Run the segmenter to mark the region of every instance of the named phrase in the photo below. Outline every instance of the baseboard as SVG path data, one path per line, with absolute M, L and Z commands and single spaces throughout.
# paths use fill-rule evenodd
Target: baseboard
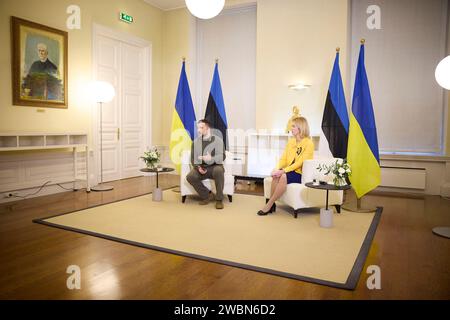
M 55 183 L 51 183 L 45 186 L 38 192 L 40 186 L 32 188 L 25 189 L 6 192 L 0 193 L 0 204 L 23 200 L 38 197 L 60 193 L 65 192 L 75 191 L 86 188 L 85 181 L 76 181 L 75 188 L 73 190 L 73 181 L 67 182 L 58 183 L 62 186 L 59 186 Z M 10 193 L 15 195 L 11 197 L 5 197 L 5 195 Z M 63 186 L 64 188 L 60 187 Z

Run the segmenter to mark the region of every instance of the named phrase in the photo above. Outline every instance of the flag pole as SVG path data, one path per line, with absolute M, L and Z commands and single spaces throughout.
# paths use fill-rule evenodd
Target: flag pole
M 363 197 L 360 198 L 356 197 L 356 204 L 354 201 L 350 201 L 342 205 L 342 209 L 349 211 L 361 213 L 366 213 L 373 212 L 377 210 L 377 207 L 367 206 L 362 206 L 362 199 Z
M 343 209 L 348 211 L 364 213 L 373 212 L 377 210 L 377 207 L 362 207 L 362 198 L 364 197 L 358 198 L 356 195 L 356 204 L 352 201 L 343 204 L 342 207 Z M 361 45 L 365 45 L 365 40 L 363 37 L 360 41 Z M 336 51 L 339 52 L 340 48 L 337 48 Z
M 181 191 L 180 192 L 180 187 L 178 184 L 176 187 L 175 185 L 172 189 L 172 191 L 176 193 L 180 193 Z M 182 62 L 185 63 L 186 61 L 186 57 L 184 56 L 182 56 Z

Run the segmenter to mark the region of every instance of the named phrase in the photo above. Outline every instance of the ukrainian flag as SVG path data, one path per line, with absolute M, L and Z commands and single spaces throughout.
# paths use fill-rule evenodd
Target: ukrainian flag
M 194 138 L 196 119 L 191 95 L 185 68 L 185 62 L 183 61 L 179 82 L 175 105 L 175 109 L 173 113 L 172 122 L 170 142 L 170 157 L 175 166 L 177 172 L 180 172 L 181 164 L 181 155 L 184 150 L 190 150 L 192 142 Z
M 376 188 L 380 183 L 380 165 L 376 126 L 370 91 L 364 61 L 364 42 L 362 41 L 356 73 L 351 115 L 350 120 L 349 135 L 347 157 L 348 163 L 351 165 L 352 173 L 350 180 L 358 198 L 360 198 L 370 191 Z

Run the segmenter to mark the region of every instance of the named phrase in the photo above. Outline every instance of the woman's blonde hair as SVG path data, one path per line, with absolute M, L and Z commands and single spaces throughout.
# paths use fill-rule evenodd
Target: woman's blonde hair
M 293 118 L 292 124 L 296 126 L 299 130 L 299 133 L 302 138 L 306 138 L 305 137 L 309 138 L 310 136 L 310 130 L 308 122 L 305 117 L 298 117 L 294 119 Z

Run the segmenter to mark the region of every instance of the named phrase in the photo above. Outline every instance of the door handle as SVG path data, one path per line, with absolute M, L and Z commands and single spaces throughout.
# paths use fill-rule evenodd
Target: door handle
M 120 128 L 117 128 L 117 140 L 120 140 Z

